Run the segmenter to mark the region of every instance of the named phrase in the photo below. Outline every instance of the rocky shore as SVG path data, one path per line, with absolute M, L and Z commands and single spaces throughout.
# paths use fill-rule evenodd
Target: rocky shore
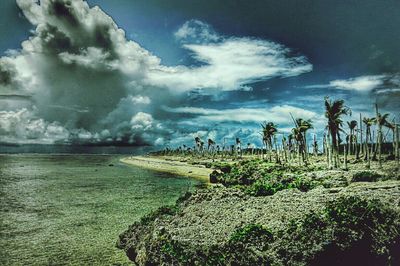
M 135 223 L 128 230 L 121 234 L 117 246 L 125 251 L 130 259 L 140 265 L 158 264 L 165 265 L 247 265 L 261 264 L 284 265 L 336 265 L 340 263 L 346 265 L 395 265 L 399 262 L 400 246 L 400 182 L 389 165 L 384 171 L 359 171 L 355 165 L 352 171 L 322 171 L 317 167 L 281 171 L 279 167 L 249 160 L 228 166 L 215 164 L 214 181 L 218 184 L 205 189 L 200 189 L 183 197 L 173 206 L 167 206 Z M 264 171 L 263 177 L 251 178 Z M 263 189 L 259 190 L 261 178 Z

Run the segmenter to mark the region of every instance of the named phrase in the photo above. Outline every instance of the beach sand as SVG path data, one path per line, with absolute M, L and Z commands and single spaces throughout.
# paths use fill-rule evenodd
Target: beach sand
M 209 175 L 213 170 L 202 165 L 192 165 L 185 162 L 175 161 L 169 157 L 165 157 L 159 156 L 155 157 L 149 156 L 132 156 L 130 157 L 126 157 L 121 159 L 120 161 L 127 164 L 136 166 L 148 169 L 162 172 L 166 172 L 178 175 L 196 179 L 200 180 L 204 182 L 209 182 Z

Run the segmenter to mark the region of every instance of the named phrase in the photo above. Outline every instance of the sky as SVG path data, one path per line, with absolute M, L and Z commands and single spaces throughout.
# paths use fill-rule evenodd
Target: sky
M 333 100 L 342 98 L 353 113 L 343 120 L 358 120 L 360 112 L 363 116 L 374 116 L 374 103 L 378 103 L 380 112 L 389 112 L 391 120 L 400 117 L 400 2 L 396 0 L 305 1 L 301 0 L 208 1 L 192 0 L 117 0 L 113 1 L 101 0 L 2 0 L 0 6 L 0 143 L 76 144 L 123 145 L 147 145 L 176 147 L 182 144 L 193 145 L 194 137 L 211 138 L 220 143 L 224 140 L 233 143 L 237 137 L 245 143 L 261 146 L 260 125 L 264 121 L 277 123 L 280 136 L 289 134 L 293 124 L 290 114 L 297 118 L 312 119 L 314 127 L 309 136 L 315 134 L 321 140 L 326 124 L 324 113 L 324 97 L 328 96 Z

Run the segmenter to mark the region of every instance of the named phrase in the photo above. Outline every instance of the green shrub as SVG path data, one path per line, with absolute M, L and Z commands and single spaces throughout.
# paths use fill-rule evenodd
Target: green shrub
M 236 230 L 230 237 L 229 243 L 246 242 L 251 242 L 253 239 L 258 238 L 264 236 L 272 241 L 273 239 L 273 235 L 269 230 L 258 224 L 250 224 Z
M 304 177 L 297 177 L 292 184 L 293 184 L 292 187 L 296 188 L 303 192 L 306 192 L 316 187 L 317 186 L 317 182 L 311 180 Z
M 222 177 L 222 173 L 219 172 L 215 170 L 210 174 L 210 183 L 220 183 L 221 180 L 219 179 Z
M 279 232 L 280 240 L 277 251 L 284 265 L 357 265 L 395 265 L 391 263 L 399 258 L 400 243 L 397 241 L 400 236 L 399 225 L 400 227 L 399 213 L 377 200 L 365 200 L 358 197 L 344 197 L 330 203 L 321 211 L 308 213 L 301 221 L 291 221 L 287 229 Z
M 354 182 L 374 182 L 383 177 L 383 176 L 376 172 L 372 171 L 361 171 L 361 172 L 354 173 L 351 181 Z
M 205 164 L 204 162 L 204 166 L 207 168 L 210 168 L 214 165 L 210 162 L 206 162 Z
M 279 191 L 287 189 L 291 189 L 296 188 L 303 192 L 306 192 L 316 187 L 317 182 L 311 180 L 304 177 L 292 177 L 290 176 L 280 177 L 273 176 L 265 179 L 258 180 L 250 186 L 245 187 L 245 192 L 251 195 L 256 196 L 265 196 L 272 195 Z
M 189 256 L 186 251 L 186 247 L 179 242 L 174 240 L 172 240 L 170 236 L 166 234 L 161 234 L 157 242 L 157 249 L 159 249 L 161 253 L 162 259 L 164 261 L 169 263 L 170 264 L 175 264 L 178 262 L 182 263 L 183 262 L 187 262 L 190 257 Z

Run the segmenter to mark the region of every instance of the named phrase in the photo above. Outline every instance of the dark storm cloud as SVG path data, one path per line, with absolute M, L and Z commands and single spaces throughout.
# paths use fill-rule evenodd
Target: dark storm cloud
M 64 141 L 78 143 L 90 142 L 105 143 L 121 142 L 139 145 L 150 144 L 162 144 L 165 139 L 172 134 L 181 117 L 176 113 L 165 111 L 162 106 L 178 107 L 186 102 L 186 95 L 195 89 L 201 89 L 212 95 L 218 95 L 221 91 L 248 90 L 246 83 L 278 77 L 290 77 L 311 71 L 312 67 L 304 56 L 292 54 L 291 50 L 281 44 L 260 39 L 220 35 L 207 23 L 195 20 L 184 23 L 175 33 L 176 38 L 182 40 L 182 47 L 191 52 L 194 59 L 201 64 L 191 67 L 180 65 L 171 67 L 162 65 L 161 60 L 135 42 L 127 40 L 124 31 L 118 27 L 112 18 L 107 15 L 98 7 L 89 7 L 86 2 L 79 0 L 43 0 L 39 2 L 31 0 L 17 0 L 18 5 L 25 16 L 35 28 L 31 37 L 23 42 L 21 50 L 10 50 L 0 61 L 0 67 L 2 74 L 1 95 L 18 95 L 25 97 L 25 101 L 8 96 L 0 101 L 0 134 L 9 142 L 41 142 Z

